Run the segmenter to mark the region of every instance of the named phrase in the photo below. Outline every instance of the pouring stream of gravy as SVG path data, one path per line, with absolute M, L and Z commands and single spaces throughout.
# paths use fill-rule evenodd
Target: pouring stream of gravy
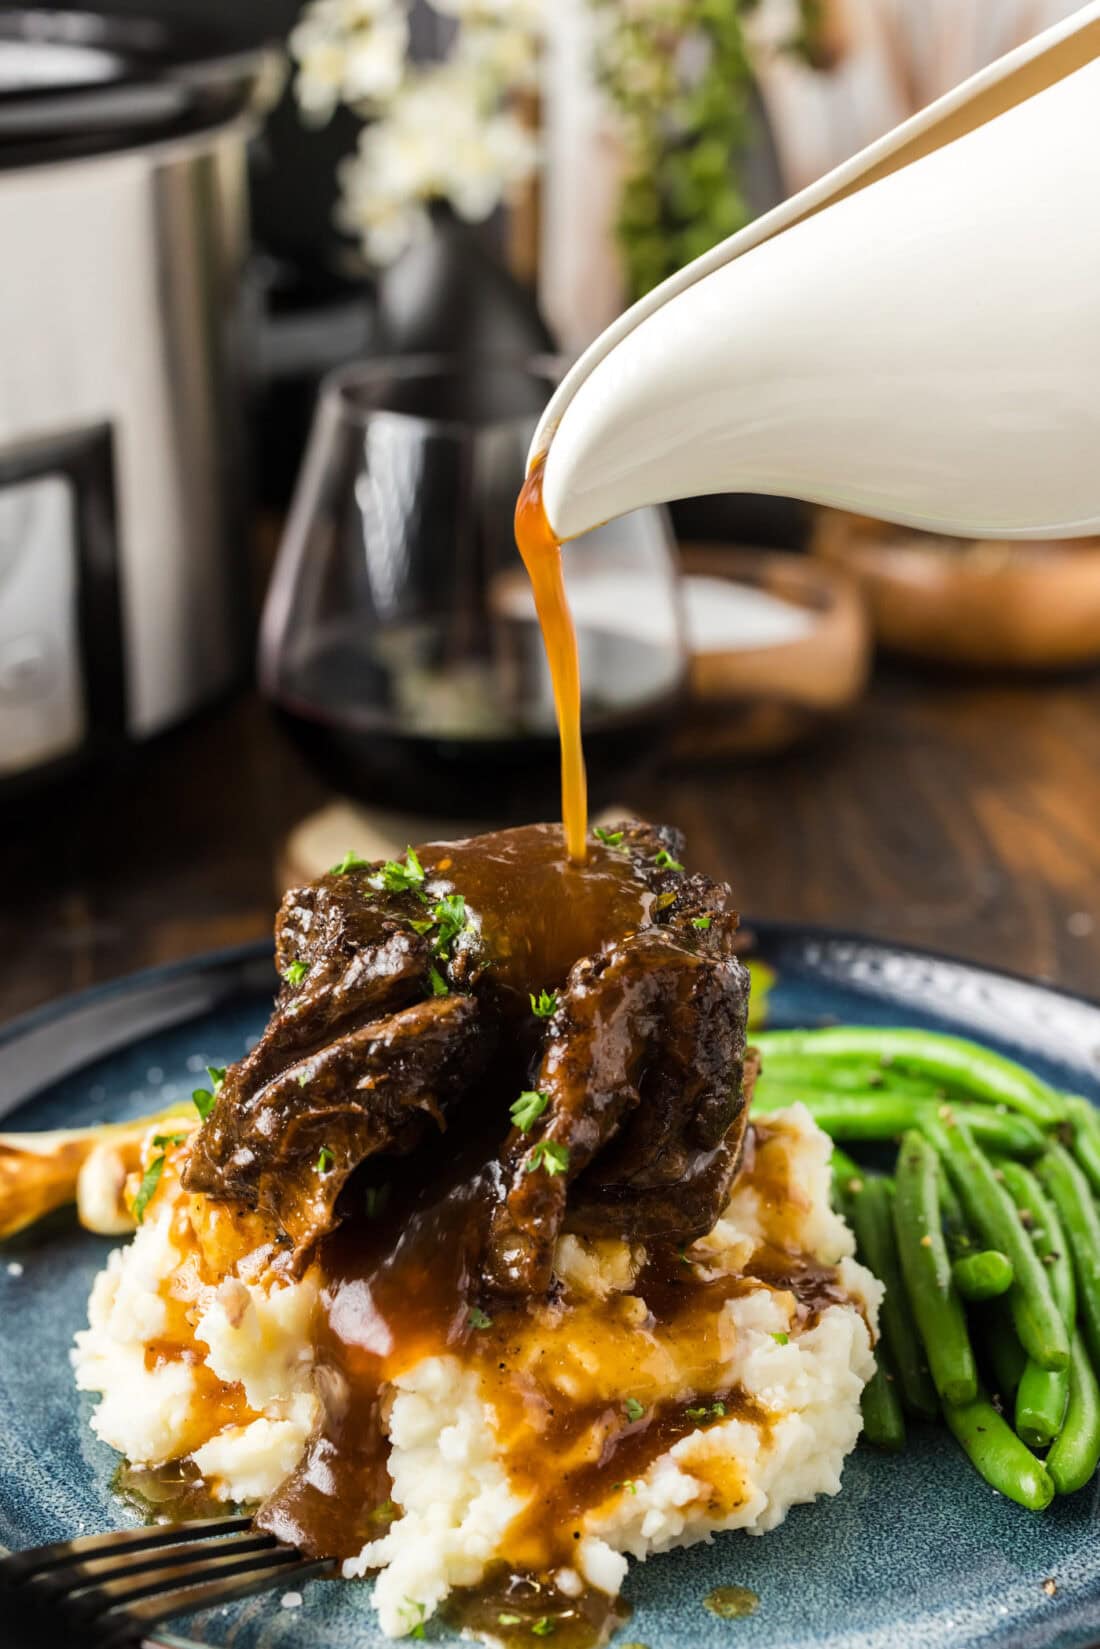
M 587 812 L 587 783 L 581 737 L 581 697 L 576 633 L 564 586 L 561 545 L 547 518 L 542 495 L 543 458 L 533 464 L 518 499 L 515 516 L 516 541 L 531 582 L 551 676 L 561 746 L 562 816 L 568 856 L 576 864 L 586 860 Z

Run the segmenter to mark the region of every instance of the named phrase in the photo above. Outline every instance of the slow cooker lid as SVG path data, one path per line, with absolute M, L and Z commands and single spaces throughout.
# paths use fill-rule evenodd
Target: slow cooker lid
M 263 43 L 209 30 L 147 18 L 18 8 L 0 10 L 0 168 L 115 150 L 216 126 L 234 118 L 255 102 L 269 52 Z

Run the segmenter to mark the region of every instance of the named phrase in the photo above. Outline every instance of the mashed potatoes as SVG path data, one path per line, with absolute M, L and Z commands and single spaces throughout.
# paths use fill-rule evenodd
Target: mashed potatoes
M 453 1351 L 421 1357 L 394 1377 L 386 1401 L 393 1519 L 343 1567 L 348 1578 L 378 1571 L 374 1597 L 383 1630 L 400 1637 L 434 1612 L 453 1588 L 475 1586 L 492 1566 L 551 1567 L 566 1597 L 586 1585 L 615 1594 L 632 1556 L 638 1559 L 736 1528 L 759 1534 L 778 1525 L 792 1504 L 839 1491 L 842 1465 L 860 1430 L 860 1394 L 873 1369 L 871 1342 L 881 1287 L 854 1259 L 851 1234 L 829 1206 L 829 1144 L 801 1106 L 767 1118 L 718 1226 L 680 1256 L 685 1276 L 697 1283 L 689 1335 L 682 1318 L 666 1332 L 647 1294 L 646 1253 L 619 1241 L 562 1238 L 557 1253 L 558 1296 L 509 1329 L 507 1353 L 490 1328 Z M 313 1365 L 321 1279 L 315 1266 L 297 1281 L 280 1277 L 264 1244 L 249 1248 L 247 1231 L 211 1242 L 211 1208 L 181 1192 L 172 1162 L 137 1234 L 98 1277 L 74 1358 L 78 1386 L 101 1395 L 92 1423 L 98 1435 L 139 1466 L 188 1459 L 218 1499 L 256 1502 L 274 1491 L 298 1463 L 322 1412 Z M 554 1514 L 527 1462 L 542 1427 L 562 1424 L 562 1414 L 579 1417 L 565 1444 L 555 1439 Z M 609 1449 L 608 1417 L 626 1410 L 624 1449 L 643 1442 L 643 1415 L 657 1422 L 636 1472 L 601 1468 Z M 777 1258 L 830 1277 L 813 1306 L 785 1279 Z M 568 1520 L 568 1546 L 555 1544 L 552 1517 Z

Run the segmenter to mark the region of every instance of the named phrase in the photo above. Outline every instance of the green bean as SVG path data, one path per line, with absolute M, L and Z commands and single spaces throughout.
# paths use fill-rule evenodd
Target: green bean
M 1055 1211 L 1033 1174 L 1018 1163 L 1003 1158 L 997 1165 L 1002 1183 L 1017 1208 L 1021 1221 L 1030 1232 L 1033 1246 L 1046 1267 L 1053 1296 L 1072 1339 L 1076 1309 L 1076 1293 L 1068 1245 Z M 1014 1412 L 1017 1433 L 1031 1447 L 1047 1447 L 1059 1433 L 1069 1410 L 1070 1371 L 1044 1371 L 1029 1360 L 1019 1381 Z
M 1068 1096 L 1065 1101 L 1066 1108 L 1073 1132 L 1073 1154 L 1087 1177 L 1094 1192 L 1100 1194 L 1100 1112 L 1087 1100 L 1078 1096 Z
M 949 1255 L 955 1260 L 972 1251 L 974 1246 L 964 1212 L 947 1175 L 942 1160 L 938 1160 L 938 1183 L 941 1218 Z
M 997 1390 L 1006 1405 L 1013 1399 L 1028 1365 L 1028 1360 L 1019 1341 L 1009 1311 L 999 1300 L 984 1316 L 980 1340 L 990 1360 L 997 1383 Z
M 764 1115 L 801 1101 L 821 1128 L 836 1141 L 868 1141 L 893 1139 L 908 1129 L 919 1127 L 926 1115 L 937 1113 L 938 1103 L 893 1091 L 890 1087 L 862 1092 L 834 1092 L 764 1084 L 754 1093 L 753 1110 Z M 1041 1130 L 1028 1119 L 987 1105 L 951 1103 L 949 1115 L 967 1123 L 977 1140 L 988 1150 L 1011 1156 L 1035 1157 L 1043 1150 L 1046 1140 Z
M 902 1279 L 894 1229 L 894 1187 L 881 1176 L 866 1176 L 861 1179 L 859 1192 L 848 1197 L 847 1212 L 856 1239 L 858 1255 L 884 1286 L 885 1293 L 880 1315 L 882 1337 L 906 1407 L 919 1418 L 934 1419 L 939 1411 L 939 1404 Z
M 965 1405 L 950 1405 L 944 1410 L 948 1426 L 981 1476 L 1002 1494 L 1030 1510 L 1043 1510 L 1054 1496 L 1054 1484 L 1045 1469 L 982 1394 Z
M 974 1399 L 977 1391 L 977 1373 L 962 1306 L 952 1281 L 950 1264 L 940 1226 L 936 1155 L 931 1145 L 917 1132 L 905 1133 L 897 1161 L 894 1215 L 898 1252 L 906 1287 L 936 1389 L 944 1400 L 963 1404 Z
M 851 1195 L 853 1187 L 862 1184 L 864 1174 L 857 1164 L 839 1148 L 834 1146 L 831 1156 L 831 1168 L 834 1187 L 845 1198 Z
M 949 1098 L 949 1090 L 933 1080 L 908 1076 L 876 1061 L 851 1065 L 828 1059 L 819 1061 L 807 1057 L 789 1060 L 770 1056 L 757 1081 L 756 1092 L 768 1092 L 774 1088 L 801 1094 L 836 1094 L 889 1092 L 921 1100 L 943 1102 Z
M 1068 1241 L 1077 1290 L 1078 1305 L 1088 1349 L 1094 1364 L 1100 1361 L 1100 1219 L 1085 1176 L 1068 1152 L 1060 1145 L 1052 1144 L 1035 1169 L 1040 1182 L 1051 1198 Z
M 879 1346 L 876 1352 L 876 1371 L 863 1390 L 861 1398 L 864 1437 L 872 1445 L 890 1452 L 899 1452 L 904 1449 L 906 1438 L 904 1417 L 896 1386 L 883 1347 Z
M 981 1301 L 991 1299 L 1006 1293 L 1012 1284 L 1014 1274 L 1011 1262 L 1002 1251 L 986 1249 L 962 1256 L 954 1261 L 952 1269 L 953 1280 L 962 1298 L 969 1301 Z
M 1061 1312 L 1067 1327 L 1071 1332 L 1076 1318 L 1076 1290 L 1069 1243 L 1054 1206 L 1031 1170 L 1014 1161 L 1003 1159 L 996 1164 L 1003 1184 L 1016 1206 L 1025 1225 L 1029 1229 L 1035 1249 L 1047 1270 L 1052 1294 Z
M 892 1071 L 929 1080 L 994 1104 L 1004 1104 L 1044 1127 L 1054 1127 L 1065 1118 L 1063 1098 L 1037 1076 L 1015 1062 L 963 1038 L 914 1029 L 865 1027 L 831 1027 L 815 1031 L 776 1031 L 764 1033 L 753 1039 L 763 1055 L 765 1066 L 773 1071 L 781 1064 L 798 1075 L 801 1061 L 802 1075 L 830 1060 L 846 1066 L 874 1059 Z
M 984 1243 L 1005 1253 L 1013 1265 L 1014 1281 L 1007 1297 L 1019 1339 L 1028 1355 L 1042 1368 L 1056 1370 L 1069 1366 L 1069 1336 L 1060 1311 L 1052 1295 L 1047 1273 L 1018 1217 L 1017 1211 L 990 1161 L 976 1145 L 966 1125 L 957 1121 L 947 1127 L 937 1118 L 924 1123 L 926 1133 L 942 1157 L 971 1225 Z
M 1046 1467 L 1058 1493 L 1068 1494 L 1084 1486 L 1092 1477 L 1100 1460 L 1100 1389 L 1080 1333 L 1073 1338 L 1069 1402 L 1063 1426 L 1047 1457 Z
M 1070 1385 L 1070 1370 L 1050 1371 L 1042 1369 L 1029 1358 L 1017 1389 L 1015 1407 L 1015 1429 L 1022 1440 L 1031 1448 L 1045 1448 L 1059 1435 L 1067 1413 Z

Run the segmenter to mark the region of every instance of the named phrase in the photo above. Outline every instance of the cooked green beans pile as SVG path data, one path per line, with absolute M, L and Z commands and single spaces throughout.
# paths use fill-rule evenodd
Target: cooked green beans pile
M 1090 1482 L 1100 1463 L 1100 1194 L 1100 1112 L 1084 1098 L 1062 1094 L 1013 1061 L 962 1038 L 913 1029 L 831 1027 L 820 1031 L 761 1031 L 752 1037 L 764 1060 L 752 1107 L 760 1115 L 801 1101 L 833 1142 L 834 1201 L 853 1229 L 860 1259 L 885 1284 L 876 1372 L 863 1394 L 864 1436 L 883 1450 L 904 1449 L 907 1420 L 943 1421 L 979 1473 L 1004 1496 L 1034 1511 Z M 889 1142 L 899 1146 L 892 1176 L 863 1166 L 846 1154 L 845 1146 Z

